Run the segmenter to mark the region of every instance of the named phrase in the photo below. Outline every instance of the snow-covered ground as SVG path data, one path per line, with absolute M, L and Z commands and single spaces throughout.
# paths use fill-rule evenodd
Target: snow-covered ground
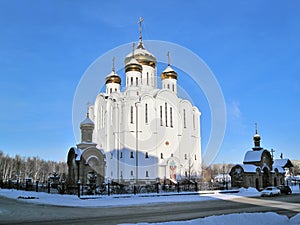
M 97 196 L 83 196 L 85 199 L 80 199 L 74 195 L 49 194 L 41 192 L 29 192 L 4 189 L 0 189 L 0 196 L 16 199 L 23 201 L 39 204 L 46 204 L 63 206 L 84 207 L 100 207 L 123 206 L 157 203 L 173 202 L 202 201 L 222 199 L 232 201 L 245 197 L 256 196 L 260 196 L 260 193 L 254 188 L 245 189 L 241 188 L 238 193 L 224 193 L 216 191 L 217 192 L 199 192 L 192 195 L 189 193 L 180 193 L 180 196 L 176 193 L 166 195 L 163 193 L 159 194 L 127 195 Z M 235 214 L 219 216 L 214 216 L 188 221 L 178 222 L 156 223 L 157 224 L 164 224 L 168 225 L 181 224 L 217 225 L 215 224 L 230 225 L 254 225 L 258 224 L 263 225 L 300 225 L 300 213 L 289 219 L 288 217 L 269 212 L 271 213 L 251 213 Z M 291 207 L 295 212 L 300 212 L 300 204 L 290 204 L 285 207 Z M 292 187 L 293 193 L 300 193 L 298 185 L 297 187 Z M 255 201 L 262 201 L 253 203 L 254 204 L 263 204 L 264 200 L 258 199 Z M 244 202 L 251 199 L 244 198 Z M 269 203 L 270 207 L 274 203 Z M 272 200 L 275 204 L 277 202 Z

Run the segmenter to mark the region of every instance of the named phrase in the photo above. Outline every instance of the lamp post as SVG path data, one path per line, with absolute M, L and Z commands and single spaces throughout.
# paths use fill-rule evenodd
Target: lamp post
M 61 180 L 62 186 L 62 194 L 64 194 L 65 190 L 65 180 L 63 179 Z
M 78 198 L 80 198 L 80 190 L 81 182 L 78 178 L 77 184 L 78 188 L 77 186 L 78 190 Z
M 156 179 L 156 189 L 157 195 L 159 192 L 159 185 L 160 179 L 158 176 Z

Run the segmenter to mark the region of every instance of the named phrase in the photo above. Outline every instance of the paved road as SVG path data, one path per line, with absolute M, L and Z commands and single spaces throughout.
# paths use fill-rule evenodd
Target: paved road
M 286 215 L 290 217 L 300 212 L 300 194 L 295 194 L 288 196 L 284 196 L 269 198 L 237 198 L 233 200 L 222 200 L 180 203 L 152 204 L 139 206 L 115 207 L 94 208 L 64 207 L 32 204 L 6 198 L 0 197 L 0 224 L 102 224 L 115 224 L 126 223 L 149 222 L 169 221 L 193 219 L 213 215 L 217 215 L 233 213 L 250 212 L 260 212 L 271 211 Z

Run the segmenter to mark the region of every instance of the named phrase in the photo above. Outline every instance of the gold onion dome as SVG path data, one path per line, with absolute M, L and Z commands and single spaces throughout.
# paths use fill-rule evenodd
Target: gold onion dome
M 114 70 L 105 78 L 105 82 L 106 84 L 111 83 L 116 83 L 121 84 L 121 78 L 116 74 Z
M 175 79 L 176 79 L 176 81 L 178 76 L 176 71 L 172 69 L 170 65 L 168 65 L 168 67 L 162 72 L 161 77 L 162 80 L 167 79 Z
M 145 49 L 142 42 L 139 42 L 138 46 L 137 47 L 133 52 L 128 54 L 125 59 L 125 65 L 127 65 L 132 58 L 135 58 L 138 62 L 139 63 L 143 65 L 147 65 L 152 67 L 155 68 L 156 64 L 156 57 L 151 53 Z
M 133 57 L 132 57 L 129 62 L 125 65 L 125 72 L 134 71 L 142 72 L 142 65 Z

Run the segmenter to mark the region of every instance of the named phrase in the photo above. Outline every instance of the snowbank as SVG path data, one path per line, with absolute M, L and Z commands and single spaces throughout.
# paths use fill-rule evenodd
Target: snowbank
M 271 212 L 266 213 L 249 213 L 233 214 L 218 216 L 212 216 L 204 218 L 186 221 L 182 221 L 159 223 L 139 223 L 136 225 L 145 225 L 149 224 L 162 225 L 221 225 L 219 224 L 226 225 L 258 225 L 256 224 L 263 225 L 300 225 L 300 213 L 290 219 L 286 216 L 281 215 Z M 124 225 L 129 225 L 127 224 L 121 224 Z

